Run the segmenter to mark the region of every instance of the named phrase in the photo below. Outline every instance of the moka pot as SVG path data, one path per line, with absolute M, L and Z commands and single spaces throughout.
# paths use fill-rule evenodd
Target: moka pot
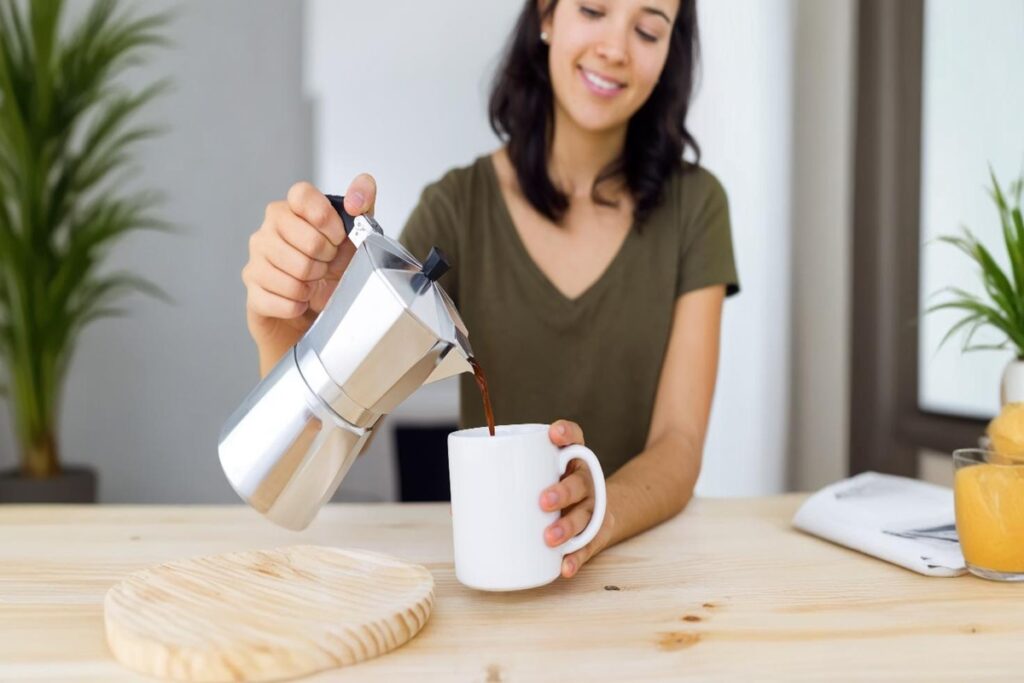
M 397 242 L 386 236 L 374 219 L 366 214 L 354 217 L 345 212 L 340 196 L 327 196 L 343 220 L 347 236 L 357 248 L 333 295 L 307 332 L 248 395 L 222 428 L 219 446 L 220 463 L 233 489 L 249 504 L 276 524 L 295 530 L 305 528 L 340 485 L 341 480 L 369 440 L 378 422 L 423 384 L 469 371 L 472 355 L 468 333 L 452 301 L 436 280 L 450 267 L 445 255 L 435 246 L 422 264 Z

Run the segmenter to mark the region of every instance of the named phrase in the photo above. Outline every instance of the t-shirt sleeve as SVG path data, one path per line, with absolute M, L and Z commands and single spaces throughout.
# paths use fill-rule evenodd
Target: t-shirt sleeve
M 684 176 L 683 185 L 692 179 L 697 199 L 697 208 L 687 226 L 681 245 L 676 293 L 677 298 L 687 292 L 714 285 L 725 284 L 727 297 L 739 293 L 740 287 L 734 258 L 728 202 L 724 188 L 714 176 L 702 169 L 697 169 L 688 176 Z
M 448 257 L 451 268 L 440 278 L 439 283 L 458 306 L 458 275 L 459 247 L 456 228 L 459 224 L 456 182 L 452 175 L 448 174 L 440 180 L 427 186 L 422 193 L 418 202 L 409 217 L 399 238 L 399 242 L 414 256 L 422 262 L 426 259 L 432 247 L 439 247 Z

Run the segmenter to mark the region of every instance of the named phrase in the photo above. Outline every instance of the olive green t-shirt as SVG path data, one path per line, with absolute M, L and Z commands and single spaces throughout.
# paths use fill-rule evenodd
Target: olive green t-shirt
M 531 259 L 512 221 L 490 156 L 483 156 L 467 167 L 451 170 L 438 181 L 426 187 L 399 240 L 421 261 L 435 244 L 448 254 L 453 266 L 439 281 L 455 302 L 468 329 L 470 344 L 488 379 L 497 424 L 507 424 L 572 420 L 582 425 L 587 445 L 595 452 L 608 476 L 644 449 L 677 298 L 689 291 L 722 283 L 732 295 L 739 290 L 733 255 L 727 199 L 723 188 L 709 172 L 698 167 L 671 175 L 662 202 L 639 228 L 633 227 L 605 272 L 591 287 L 573 300 L 562 294 Z M 463 428 L 486 425 L 481 399 L 472 374 L 463 374 L 460 387 L 460 421 Z

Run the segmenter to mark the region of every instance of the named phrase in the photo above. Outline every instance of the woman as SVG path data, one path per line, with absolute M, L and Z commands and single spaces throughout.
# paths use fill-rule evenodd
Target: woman
M 685 150 L 700 153 L 685 125 L 696 65 L 697 35 L 695 0 L 539 0 L 527 0 L 491 95 L 490 120 L 505 146 L 427 187 L 401 235 L 403 243 L 420 259 L 435 243 L 452 256 L 454 268 L 440 281 L 458 304 L 478 359 L 488 373 L 497 418 L 501 423 L 546 422 L 556 415 L 549 437 L 558 446 L 588 442 L 608 475 L 608 513 L 594 542 L 563 560 L 562 575 L 570 578 L 595 554 L 680 512 L 690 499 L 698 474 L 717 370 L 721 313 L 724 297 L 738 291 L 725 193 L 709 172 L 682 160 Z M 264 223 L 250 241 L 250 260 L 243 271 L 249 329 L 258 347 L 263 375 L 298 339 L 321 310 L 354 251 L 323 193 L 306 182 L 291 187 L 286 200 L 269 204 Z M 593 509 L 592 483 L 585 467 L 578 465 L 540 497 L 539 506 L 562 514 L 545 532 L 545 542 L 556 547 L 584 529 Z M 351 214 L 372 212 L 377 188 L 371 176 L 361 175 L 347 188 L 345 206 Z M 484 424 L 483 410 L 471 376 L 463 375 L 461 421 L 464 427 Z

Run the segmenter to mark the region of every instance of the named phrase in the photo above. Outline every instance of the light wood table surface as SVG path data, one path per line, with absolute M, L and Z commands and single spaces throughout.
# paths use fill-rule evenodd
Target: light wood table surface
M 426 565 L 436 578 L 436 609 L 424 630 L 406 646 L 378 659 L 304 679 L 311 681 L 476 681 L 483 683 L 527 681 L 770 680 L 1022 680 L 1024 673 L 1024 586 L 989 582 L 972 577 L 928 578 L 793 531 L 788 525 L 802 495 L 742 500 L 696 499 L 682 515 L 599 556 L 574 579 L 531 591 L 503 594 L 480 593 L 462 587 L 454 578 L 448 505 L 334 505 L 324 509 L 311 527 L 300 534 L 277 528 L 246 507 L 88 506 L 0 507 L 0 681 L 147 681 L 119 666 L 108 654 L 103 631 L 102 599 L 106 590 L 129 571 L 181 557 L 301 543 L 367 548 Z

